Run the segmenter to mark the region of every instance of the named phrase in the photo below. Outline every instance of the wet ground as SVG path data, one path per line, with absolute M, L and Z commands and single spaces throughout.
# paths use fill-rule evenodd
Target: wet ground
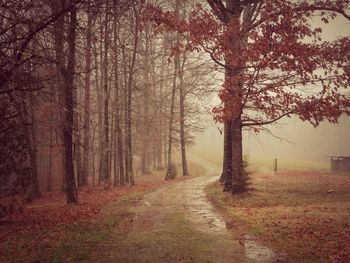
M 144 195 L 140 202 L 128 212 L 133 215 L 126 235 L 118 246 L 123 252 L 121 256 L 120 252 L 116 262 L 235 262 L 259 262 L 263 263 L 278 262 L 285 262 L 281 257 L 269 249 L 258 244 L 253 238 L 246 235 L 232 225 L 228 227 L 224 220 L 206 198 L 204 188 L 210 183 L 217 180 L 220 168 L 204 160 L 193 157 L 194 161 L 199 163 L 208 171 L 205 175 L 164 187 Z

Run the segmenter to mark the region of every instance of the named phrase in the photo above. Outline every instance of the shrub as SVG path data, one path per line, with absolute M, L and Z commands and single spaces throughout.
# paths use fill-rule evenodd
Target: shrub
M 244 156 L 242 169 L 241 173 L 241 177 L 234 177 L 234 179 L 235 183 L 233 183 L 231 192 L 234 194 L 238 194 L 246 192 L 248 190 L 250 190 L 248 188 L 251 183 L 251 176 L 250 178 L 251 173 L 248 169 L 249 164 L 248 157 L 246 156 Z

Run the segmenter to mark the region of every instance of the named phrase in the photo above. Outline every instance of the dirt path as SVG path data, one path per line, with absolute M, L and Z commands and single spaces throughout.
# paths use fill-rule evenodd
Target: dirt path
M 116 245 L 119 249 L 117 258 L 114 258 L 114 262 L 237 262 L 281 262 L 272 251 L 259 245 L 247 237 L 244 242 L 238 240 L 243 238 L 237 234 L 227 230 L 225 222 L 208 201 L 204 192 L 205 186 L 217 179 L 219 168 L 212 164 L 201 159 L 193 157 L 192 160 L 199 163 L 206 168 L 208 174 L 165 187 L 144 195 L 141 201 L 128 212 L 133 215 L 129 221 L 133 221 L 128 228 L 127 233 Z

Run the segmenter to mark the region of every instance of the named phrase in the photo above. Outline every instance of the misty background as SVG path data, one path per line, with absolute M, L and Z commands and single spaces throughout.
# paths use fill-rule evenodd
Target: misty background
M 279 123 L 266 126 L 271 132 L 264 131 L 256 134 L 244 132 L 243 146 L 244 154 L 249 156 L 249 160 L 253 166 L 272 166 L 272 162 L 274 158 L 281 158 L 289 161 L 288 167 L 297 168 L 289 163 L 298 162 L 299 168 L 308 168 L 308 161 L 323 163 L 318 166 L 324 169 L 329 168 L 330 156 L 350 156 L 350 120 L 349 116 L 342 116 L 337 124 L 327 122 L 323 122 L 315 129 L 311 124 L 302 121 L 295 117 L 282 119 Z M 198 134 L 195 141 L 196 145 L 192 147 L 191 152 L 206 157 L 217 163 L 221 160 L 223 155 L 223 136 L 219 133 L 223 128 L 221 124 L 215 122 L 209 112 L 206 118 L 205 132 Z M 350 33 L 350 23 L 341 17 L 338 17 L 327 25 L 322 23 L 323 35 L 324 40 L 333 40 Z M 208 109 L 219 104 L 219 100 L 217 95 L 213 95 L 212 98 L 208 98 L 203 104 L 207 105 Z M 313 20 L 314 27 L 321 26 L 320 21 Z

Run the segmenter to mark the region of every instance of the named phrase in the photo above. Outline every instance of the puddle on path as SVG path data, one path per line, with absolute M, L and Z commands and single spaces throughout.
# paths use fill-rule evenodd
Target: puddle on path
M 187 216 L 189 220 L 194 221 L 196 227 L 202 230 L 206 230 L 211 232 L 215 232 L 226 231 L 226 224 L 224 219 L 219 215 L 217 213 L 215 209 L 209 202 L 204 191 L 204 187 L 209 183 L 215 180 L 215 178 L 209 177 L 202 177 L 200 178 L 196 178 L 189 187 L 186 187 L 185 191 L 186 201 L 184 205 L 188 212 Z
M 187 188 L 186 184 L 182 186 L 185 192 L 186 201 L 184 205 L 186 210 L 188 211 L 187 216 L 190 221 L 194 222 L 194 226 L 200 230 L 215 233 L 227 234 L 232 227 L 227 225 L 224 219 L 217 212 L 208 200 L 204 191 L 205 186 L 209 183 L 213 182 L 216 178 L 205 176 L 207 177 L 195 178 Z M 245 256 L 253 262 L 269 263 L 274 262 L 285 262 L 281 259 L 285 256 L 276 253 L 270 249 L 260 244 L 253 239 L 253 237 L 246 235 L 243 243 Z
M 200 231 L 202 231 L 219 236 L 223 240 L 227 240 L 230 245 L 232 250 L 236 249 L 236 253 L 242 253 L 243 259 L 239 262 L 256 262 L 263 263 L 284 262 L 278 254 L 254 241 L 252 237 L 247 236 L 243 237 L 244 241 L 240 246 L 237 238 L 232 233 L 234 227 L 227 225 L 224 219 L 209 202 L 204 191 L 205 188 L 208 184 L 217 180 L 217 175 L 220 168 L 200 159 L 201 160 L 194 160 L 204 167 L 208 171 L 205 176 L 190 179 L 168 187 L 159 189 L 151 193 L 146 195 L 143 201 L 135 210 L 136 218 L 135 217 L 134 227 L 142 227 L 145 216 L 155 225 L 162 223 L 166 218 L 167 211 L 176 211 L 183 212 L 190 223 Z
M 254 241 L 252 237 L 251 237 L 247 235 L 245 236 L 244 245 L 245 253 L 247 257 L 248 258 L 254 260 L 258 262 L 283 262 L 283 259 L 284 255 L 278 254 L 270 249 L 266 247 L 261 245 L 255 241 Z
M 218 178 L 209 175 L 214 174 L 217 167 L 207 162 L 200 162 L 207 170 L 207 176 L 194 179 L 190 187 L 186 188 L 186 196 L 187 198 L 186 207 L 189 212 L 188 217 L 196 223 L 195 225 L 202 230 L 206 230 L 212 232 L 220 232 L 224 233 L 230 232 L 227 230 L 233 227 L 227 225 L 224 219 L 218 214 L 216 210 L 207 199 L 204 189 L 209 183 L 213 182 Z M 254 262 L 284 262 L 284 255 L 279 254 L 255 241 L 252 236 L 245 235 L 243 244 L 246 257 Z

